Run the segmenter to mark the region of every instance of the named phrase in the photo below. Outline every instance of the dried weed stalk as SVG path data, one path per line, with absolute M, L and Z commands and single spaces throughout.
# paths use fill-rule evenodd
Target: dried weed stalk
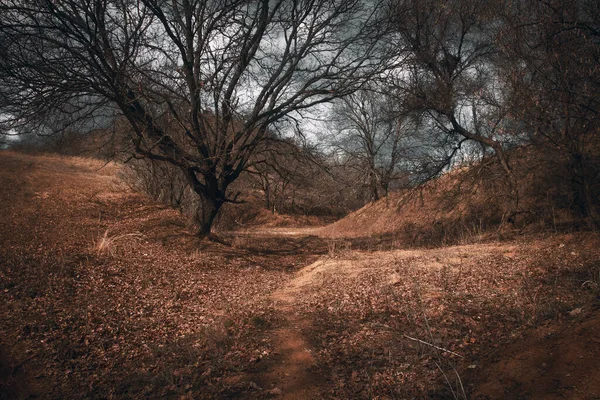
M 108 230 L 106 230 L 103 236 L 96 242 L 94 247 L 98 255 L 104 255 L 115 256 L 121 254 L 127 254 L 133 251 L 134 247 L 144 240 L 145 236 L 139 232 L 132 233 L 113 236 L 109 236 Z

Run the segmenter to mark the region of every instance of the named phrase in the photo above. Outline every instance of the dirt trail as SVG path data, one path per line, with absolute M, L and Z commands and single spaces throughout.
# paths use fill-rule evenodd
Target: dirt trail
M 382 269 L 376 261 L 385 256 L 397 259 L 406 259 L 422 255 L 422 251 L 398 250 L 391 253 L 361 253 L 360 260 L 352 260 L 323 257 L 297 271 L 292 279 L 284 286 L 273 292 L 270 297 L 279 313 L 284 319 L 282 326 L 272 332 L 272 340 L 276 356 L 270 368 L 259 378 L 261 385 L 266 394 L 274 397 L 286 399 L 317 399 L 325 397 L 320 389 L 326 386 L 317 371 L 315 357 L 306 338 L 307 334 L 314 330 L 313 322 L 307 314 L 301 312 L 299 304 L 306 291 L 321 286 L 328 276 L 334 275 L 349 278 L 357 278 L 361 273 L 373 269 Z M 456 249 L 445 249 L 445 258 L 449 260 L 457 260 Z M 481 252 L 496 250 L 494 246 L 483 245 L 471 250 Z M 421 266 L 425 268 L 435 268 L 435 262 L 429 259 Z M 263 235 L 275 235 L 280 232 L 270 232 L 264 229 Z M 397 279 L 396 274 L 391 274 L 390 280 Z M 505 246 L 508 250 L 513 247 Z
M 322 281 L 323 277 L 329 274 L 342 274 L 348 276 L 355 276 L 369 267 L 364 265 L 355 265 L 343 260 L 321 258 L 315 262 L 297 271 L 294 277 L 284 286 L 273 292 L 270 297 L 277 309 L 284 319 L 282 326 L 272 332 L 272 338 L 275 352 L 278 356 L 273 364 L 260 379 L 266 394 L 280 398 L 293 400 L 316 399 L 325 398 L 321 390 L 325 382 L 315 369 L 316 361 L 305 334 L 313 330 L 313 322 L 299 310 L 298 304 L 304 291 L 311 287 L 318 286 Z M 274 233 L 264 230 L 263 234 Z M 410 255 L 414 252 L 404 252 Z
M 289 285 L 274 292 L 271 297 L 277 308 L 285 318 L 285 324 L 273 332 L 273 340 L 275 351 L 279 356 L 279 360 L 265 375 L 263 379 L 267 393 L 286 399 L 317 399 L 322 397 L 317 386 L 319 379 L 313 370 L 315 360 L 303 333 L 310 330 L 312 323 L 298 313 L 295 307 L 296 297 L 300 293 L 293 280 Z

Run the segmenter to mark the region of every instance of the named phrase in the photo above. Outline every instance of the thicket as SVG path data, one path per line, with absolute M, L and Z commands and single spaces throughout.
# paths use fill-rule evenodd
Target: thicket
M 573 189 L 573 175 L 567 158 L 540 148 L 530 147 L 520 147 L 510 151 L 511 166 L 519 196 L 519 208 L 515 211 L 510 185 L 501 167 L 492 160 L 483 161 L 456 169 L 420 187 L 403 191 L 391 202 L 397 216 L 394 226 L 388 229 L 392 239 L 405 246 L 432 246 L 454 244 L 489 239 L 506 239 L 525 232 L 534 233 L 549 232 L 560 233 L 594 229 L 596 224 L 583 214 Z M 600 180 L 597 175 L 590 187 L 594 197 L 589 201 L 592 207 L 600 207 Z M 588 160 L 588 167 L 600 171 L 600 159 Z
M 344 164 L 336 164 L 326 157 L 318 154 L 313 150 L 302 149 L 295 143 L 274 141 L 269 144 L 267 149 L 256 155 L 262 159 L 254 163 L 255 167 L 245 171 L 235 183 L 230 186 L 231 196 L 236 198 L 236 204 L 226 204 L 214 223 L 217 229 L 233 229 L 262 223 L 277 222 L 277 216 L 288 215 L 303 223 L 315 223 L 335 220 L 364 205 L 367 194 L 366 188 L 352 180 L 352 171 Z M 194 194 L 184 175 L 176 168 L 167 164 L 145 159 L 132 159 L 127 162 L 123 175 L 125 179 L 133 188 L 146 194 L 154 199 L 180 210 L 188 216 L 191 224 L 198 224 L 201 217 L 198 212 L 203 206 L 199 197 Z

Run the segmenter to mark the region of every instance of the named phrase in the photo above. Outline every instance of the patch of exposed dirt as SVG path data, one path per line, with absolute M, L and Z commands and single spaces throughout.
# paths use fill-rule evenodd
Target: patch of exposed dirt
M 298 313 L 295 308 L 298 293 L 294 279 L 285 287 L 274 292 L 271 297 L 276 309 L 280 311 L 284 317 L 284 323 L 272 332 L 274 348 L 276 352 L 275 357 L 259 379 L 268 394 L 290 400 L 313 399 L 322 398 L 319 388 L 320 378 L 316 373 L 314 357 L 305 336 L 312 328 L 312 322 Z

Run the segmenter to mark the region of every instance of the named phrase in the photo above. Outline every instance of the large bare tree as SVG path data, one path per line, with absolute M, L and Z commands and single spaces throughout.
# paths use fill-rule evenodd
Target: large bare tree
M 0 35 L 2 42 L 0 97 L 0 111 L 16 124 L 42 122 L 45 126 L 64 128 L 70 119 L 83 120 L 100 116 L 105 119 L 117 110 L 129 123 L 132 146 L 137 156 L 170 163 L 181 169 L 193 189 L 202 199 L 199 235 L 209 235 L 215 217 L 224 203 L 237 201 L 228 188 L 251 163 L 253 152 L 275 124 L 298 121 L 304 111 L 315 105 L 352 93 L 370 76 L 385 66 L 378 38 L 382 24 L 375 23 L 378 5 L 359 0 L 7 0 L 0 3 Z
M 447 149 L 443 162 L 434 169 L 439 173 L 451 166 L 456 156 L 464 154 L 465 145 L 470 152 L 479 149 L 482 156 L 493 154 L 506 173 L 513 213 L 519 212 L 518 189 L 509 158 L 508 148 L 519 142 L 519 135 L 508 134 L 504 129 L 508 108 L 503 101 L 503 90 L 498 72 L 499 52 L 497 39 L 501 18 L 502 2 L 485 2 L 473 0 L 460 0 L 450 3 L 438 0 L 398 0 L 390 2 L 390 15 L 394 25 L 398 54 L 402 58 L 404 67 L 392 75 L 395 87 L 404 97 L 403 103 L 406 108 L 419 115 L 432 138 L 437 135 L 437 141 Z

